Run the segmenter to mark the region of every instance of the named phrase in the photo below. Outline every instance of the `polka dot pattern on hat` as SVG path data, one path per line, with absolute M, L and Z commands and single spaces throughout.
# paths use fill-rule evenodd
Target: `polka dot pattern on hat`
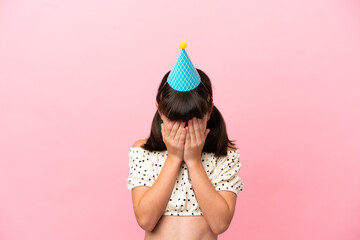
M 230 191 L 238 195 L 239 192 L 243 190 L 243 184 L 242 180 L 238 175 L 241 165 L 239 158 L 240 155 L 238 150 L 228 151 L 227 156 L 216 158 L 213 153 L 203 152 L 201 159 L 204 169 L 216 191 Z M 140 147 L 131 147 L 129 151 L 129 174 L 127 180 L 127 187 L 130 191 L 137 186 L 144 186 L 151 187 L 158 177 L 167 158 L 167 151 L 155 151 L 151 152 Z M 177 177 L 175 181 L 173 190 L 163 215 L 183 216 L 196 215 L 203 215 L 192 187 L 191 180 L 186 163 L 183 163 L 180 168 Z

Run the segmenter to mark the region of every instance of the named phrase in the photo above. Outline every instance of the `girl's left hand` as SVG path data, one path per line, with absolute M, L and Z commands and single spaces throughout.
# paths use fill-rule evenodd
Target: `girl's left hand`
M 206 128 L 207 118 L 199 119 L 194 117 L 188 121 L 188 125 L 186 128 L 186 135 L 184 151 L 184 161 L 187 163 L 191 163 L 191 162 L 201 158 L 202 151 L 205 144 L 205 141 L 207 136 L 210 131 L 210 129 Z

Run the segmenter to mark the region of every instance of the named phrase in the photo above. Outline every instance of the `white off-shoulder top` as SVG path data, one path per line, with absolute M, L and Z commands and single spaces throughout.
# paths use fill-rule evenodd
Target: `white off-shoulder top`
M 243 181 L 238 175 L 241 165 L 239 158 L 240 155 L 238 151 L 239 150 L 227 151 L 227 156 L 216 158 L 213 153 L 203 152 L 201 158 L 205 171 L 216 191 L 230 191 L 238 195 L 239 192 L 243 190 Z M 139 147 L 131 147 L 129 151 L 129 174 L 127 178 L 127 187 L 130 191 L 137 186 L 146 186 L 151 187 L 156 180 L 160 173 L 167 157 L 167 151 L 149 151 Z M 184 161 L 179 171 L 174 186 L 173 191 L 163 215 L 185 216 L 194 215 L 203 215 L 192 187 L 191 180 L 186 163 Z

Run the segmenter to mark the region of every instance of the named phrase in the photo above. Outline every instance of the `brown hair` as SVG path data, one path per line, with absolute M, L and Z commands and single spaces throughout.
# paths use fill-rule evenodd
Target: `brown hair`
M 207 123 L 207 127 L 210 131 L 206 138 L 204 147 L 202 151 L 214 153 L 216 157 L 227 155 L 227 150 L 228 146 L 231 147 L 229 144 L 233 145 L 233 140 L 229 140 L 227 135 L 225 122 L 220 112 L 213 103 L 212 85 L 208 76 L 201 69 L 196 69 L 200 76 L 201 82 L 197 87 L 189 91 L 183 92 L 174 90 L 167 82 L 167 78 L 170 72 L 170 71 L 166 73 L 161 82 L 156 96 L 156 100 L 158 104 L 158 108 L 153 119 L 151 129 L 150 135 L 146 142 L 142 147 L 147 150 L 152 151 L 161 151 L 166 150 L 166 146 L 163 141 L 161 131 L 161 126 L 162 120 L 159 113 L 160 112 L 166 116 L 171 121 L 181 121 L 187 123 L 192 117 L 203 118 L 206 113 L 211 111 L 210 118 Z

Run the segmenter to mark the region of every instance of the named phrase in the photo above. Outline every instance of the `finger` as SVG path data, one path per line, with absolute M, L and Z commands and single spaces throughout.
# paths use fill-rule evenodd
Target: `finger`
M 185 144 L 185 140 L 187 133 L 186 128 L 183 127 L 181 131 L 179 142 L 179 144 L 184 145 Z
M 204 119 L 206 117 L 204 117 L 200 119 L 198 119 L 199 132 L 202 134 L 204 133 L 204 126 L 203 122 L 204 124 Z
M 181 134 L 184 128 L 185 123 L 183 122 L 182 121 L 176 133 L 176 135 L 174 139 L 174 141 L 177 145 L 178 144 Z
M 184 129 L 186 129 L 186 133 L 185 144 L 186 147 L 190 145 L 191 143 L 190 133 L 189 130 L 189 126 L 188 126 Z
M 202 121 L 202 125 L 201 132 L 204 133 L 205 132 L 207 125 L 206 127 L 207 123 L 207 116 L 205 115 L 202 120 L 201 123 Z
M 179 127 L 179 123 L 180 122 L 176 121 L 173 126 L 170 133 L 169 137 L 172 139 L 174 139 L 177 131 Z
M 202 136 L 203 132 L 200 133 L 200 127 L 198 122 L 199 122 L 197 118 L 195 118 L 194 121 L 194 129 L 196 141 L 200 141 L 202 140 Z
M 164 124 L 164 129 L 165 137 L 168 137 L 174 124 L 174 122 L 171 122 L 167 124 Z
M 189 125 L 189 129 L 190 135 L 191 143 L 195 143 L 196 139 L 194 131 L 193 123 L 193 119 L 190 119 L 188 125 Z

